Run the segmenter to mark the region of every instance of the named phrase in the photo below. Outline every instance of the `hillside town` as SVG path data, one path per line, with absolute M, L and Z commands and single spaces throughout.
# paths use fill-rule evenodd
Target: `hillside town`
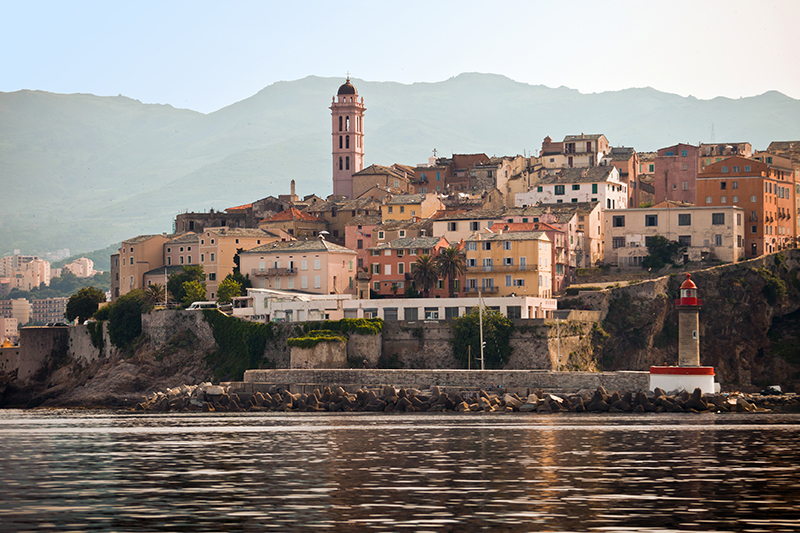
M 331 101 L 332 171 L 333 194 L 324 199 L 314 194 L 298 197 L 293 179 L 286 192 L 225 209 L 177 214 L 171 232 L 127 238 L 111 258 L 111 302 L 138 288 L 165 287 L 172 276 L 188 267 L 202 267 L 204 301 L 229 300 L 219 292 L 221 284 L 236 273 L 250 285 L 230 299 L 233 315 L 256 321 L 295 321 L 349 318 L 381 318 L 385 320 L 435 320 L 459 317 L 481 301 L 510 318 L 553 318 L 557 300 L 588 269 L 612 267 L 620 273 L 640 271 L 657 236 L 678 244 L 672 263 L 704 265 L 737 262 L 797 246 L 800 229 L 800 142 L 773 142 L 761 152 L 747 142 L 680 144 L 638 153 L 634 147 L 616 146 L 604 134 L 576 132 L 558 141 L 546 136 L 537 156 L 489 156 L 483 153 L 439 155 L 435 149 L 423 164 L 391 163 L 363 166 L 366 147 L 365 102 L 348 78 Z M 16 255 L 2 260 L 0 276 L 9 286 L 30 287 L 49 282 L 49 263 L 37 258 Z M 14 323 L 14 300 L 0 301 L 0 334 L 10 338 Z M 64 267 L 84 275 L 93 269 L 92 264 Z M 64 301 L 59 314 L 46 322 L 62 321 Z

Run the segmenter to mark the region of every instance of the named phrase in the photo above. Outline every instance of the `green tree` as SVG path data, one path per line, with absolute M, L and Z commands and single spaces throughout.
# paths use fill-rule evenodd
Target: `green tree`
M 185 307 L 196 301 L 204 301 L 206 298 L 206 283 L 195 280 L 184 282 L 181 288 L 183 295 L 182 303 Z
M 462 275 L 466 272 L 465 257 L 462 251 L 456 246 L 449 247 L 440 249 L 435 261 L 439 277 L 444 277 L 448 279 L 448 291 L 451 298 L 455 297 L 455 279 Z
M 110 307 L 108 311 L 108 332 L 112 344 L 122 349 L 128 349 L 142 333 L 141 315 L 146 309 L 146 298 L 143 289 L 134 289 L 117 299 Z
M 411 276 L 417 286 L 421 288 L 426 297 L 429 297 L 431 289 L 439 278 L 437 266 L 433 258 L 429 255 L 420 255 L 417 259 L 411 266 Z
M 241 295 L 241 286 L 239 282 L 234 280 L 229 274 L 219 285 L 217 291 L 217 300 L 219 303 L 226 304 L 231 302 L 233 297 Z
M 164 284 L 154 283 L 146 287 L 145 292 L 145 299 L 148 305 L 152 307 L 159 304 L 163 305 L 165 301 L 165 293 Z
M 176 302 L 184 302 L 186 295 L 183 289 L 185 282 L 196 281 L 204 283 L 205 279 L 205 274 L 201 265 L 195 265 L 193 266 L 185 266 L 179 271 L 172 274 L 169 278 L 167 284 L 167 288 L 168 292 Z M 204 296 L 201 300 L 205 300 Z
M 485 368 L 490 369 L 502 369 L 507 362 L 513 350 L 510 344 L 510 338 L 514 326 L 510 319 L 496 311 L 484 309 L 483 314 L 483 328 Z M 468 313 L 455 319 L 452 326 L 453 332 L 453 338 L 451 342 L 454 357 L 460 362 L 463 368 L 467 368 L 471 365 L 468 361 L 470 347 L 473 362 L 470 368 L 480 368 L 480 325 L 478 308 L 474 308 Z
M 246 296 L 247 294 L 246 290 L 249 288 L 252 288 L 252 284 L 249 275 L 243 275 L 238 271 L 234 269 L 234 272 L 225 277 L 226 280 L 230 279 L 234 281 L 239 283 L 240 287 L 240 292 L 239 296 Z
M 649 269 L 659 269 L 663 267 L 668 263 L 672 263 L 678 255 L 683 253 L 687 248 L 675 241 L 671 241 L 660 235 L 655 235 L 647 241 L 648 256 L 643 259 L 642 264 L 642 268 Z
M 81 323 L 88 319 L 97 311 L 99 304 L 106 301 L 105 293 L 94 287 L 87 287 L 79 289 L 78 292 L 69 297 L 66 308 L 65 317 L 71 322 L 77 318 Z

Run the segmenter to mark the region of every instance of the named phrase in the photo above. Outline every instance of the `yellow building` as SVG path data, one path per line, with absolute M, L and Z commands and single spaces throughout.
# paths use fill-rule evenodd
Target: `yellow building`
M 206 288 L 207 298 L 214 300 L 220 282 L 233 272 L 235 255 L 239 249 L 246 250 L 277 241 L 286 240 L 286 234 L 282 232 L 275 232 L 254 228 L 234 228 L 220 227 L 218 228 L 206 228 L 200 236 L 199 251 L 200 255 L 199 264 L 203 267 L 206 278 Z
M 552 286 L 551 241 L 544 232 L 540 231 L 502 233 L 502 230 L 496 232 L 486 229 L 471 235 L 465 241 L 466 267 L 466 290 L 468 297 L 478 293 L 494 296 L 508 296 L 512 294 L 548 298 L 552 297 Z
M 428 218 L 440 209 L 444 209 L 444 206 L 435 193 L 420 194 L 396 195 L 387 200 L 381 207 L 381 214 L 383 222 L 390 220 L 408 220 L 415 217 L 422 219 Z
M 112 293 L 113 300 L 135 289 L 144 288 L 144 277 L 145 273 L 164 264 L 164 253 L 163 246 L 170 238 L 165 234 L 160 235 L 142 235 L 123 241 L 118 253 L 118 267 L 114 256 L 112 256 L 112 280 L 116 281 L 115 276 L 119 275 L 119 284 L 114 286 Z

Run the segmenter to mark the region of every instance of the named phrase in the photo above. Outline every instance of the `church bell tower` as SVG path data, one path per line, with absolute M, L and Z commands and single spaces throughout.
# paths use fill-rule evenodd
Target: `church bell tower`
M 365 108 L 362 97 L 360 101 L 356 88 L 352 85 L 348 76 L 346 82 L 339 87 L 337 95 L 333 99 L 331 107 L 332 117 L 333 195 L 353 197 L 353 189 L 352 178 L 353 174 L 363 169 L 364 148 L 363 139 L 363 119 Z

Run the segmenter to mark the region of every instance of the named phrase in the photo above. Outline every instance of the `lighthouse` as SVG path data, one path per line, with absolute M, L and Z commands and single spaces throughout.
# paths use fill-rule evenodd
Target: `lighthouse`
M 699 331 L 699 313 L 702 303 L 697 297 L 698 288 L 691 278 L 691 274 L 687 273 L 686 278 L 680 288 L 680 298 L 675 302 L 678 310 L 678 366 L 654 366 L 650 368 L 650 389 L 655 390 L 656 386 L 666 391 L 683 390 L 691 391 L 698 387 L 705 393 L 715 392 L 714 373 L 714 367 L 700 366 Z

